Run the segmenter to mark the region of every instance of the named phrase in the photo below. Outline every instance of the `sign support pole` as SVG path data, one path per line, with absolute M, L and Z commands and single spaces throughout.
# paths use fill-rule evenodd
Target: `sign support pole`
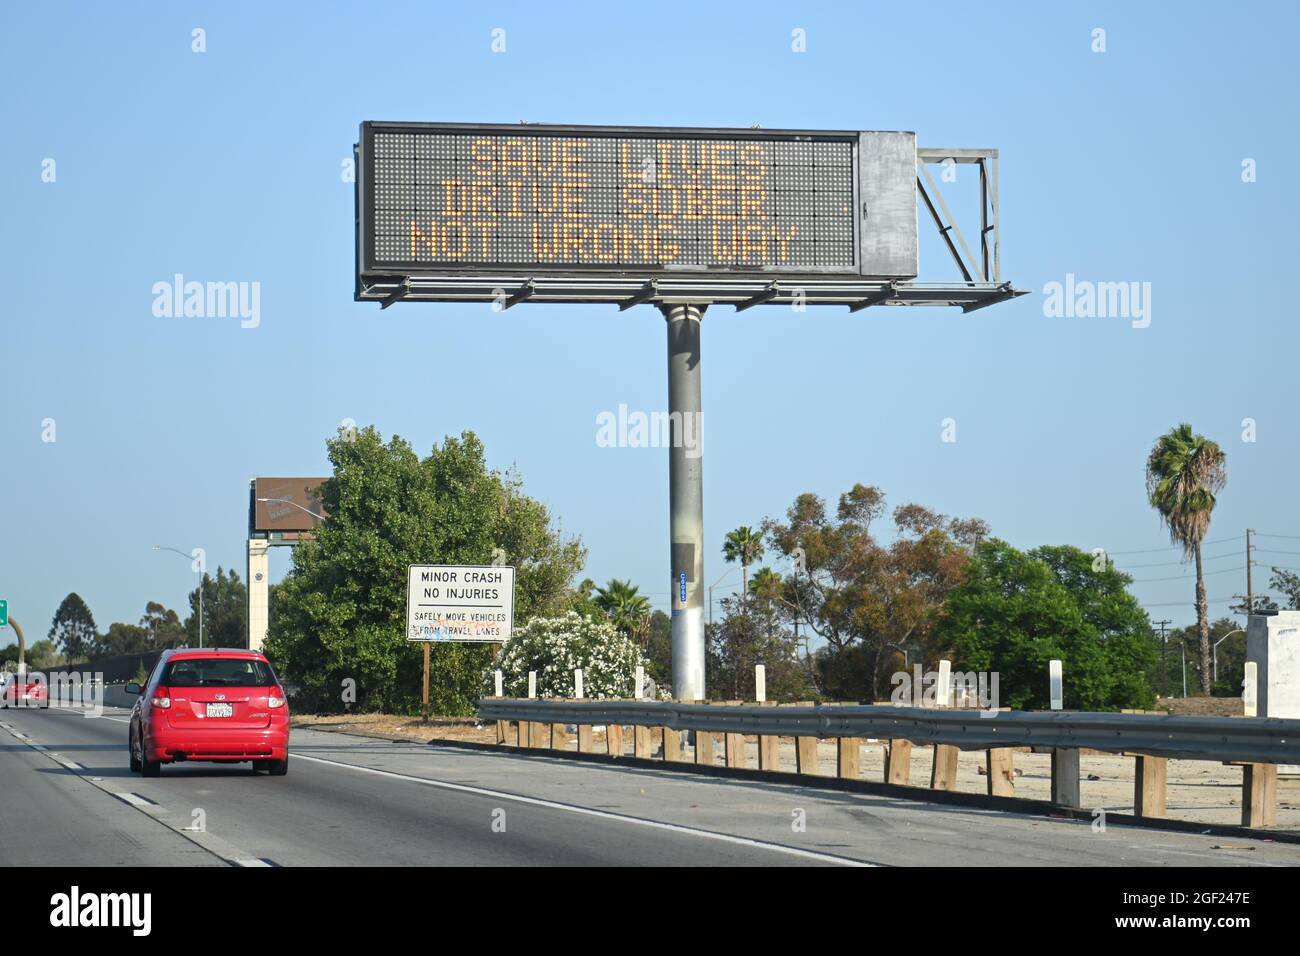
M 668 406 L 671 436 L 669 452 L 672 624 L 672 676 L 674 697 L 679 700 L 703 700 L 705 695 L 705 642 L 703 612 L 703 515 L 701 370 L 700 365 L 701 321 L 706 305 L 667 304 L 660 306 L 666 321 L 668 354 Z
M 423 642 L 423 674 L 422 697 L 422 714 L 423 722 L 427 723 L 429 719 L 429 694 L 430 672 L 430 645 L 428 641 Z

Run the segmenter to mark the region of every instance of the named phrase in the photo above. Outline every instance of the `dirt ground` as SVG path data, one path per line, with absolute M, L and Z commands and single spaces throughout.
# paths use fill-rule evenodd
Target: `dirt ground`
M 1240 824 L 1243 768 L 1205 761 L 1170 760 L 1168 766 L 1167 814 L 1168 818 L 1218 824 Z M 385 739 L 425 743 L 438 739 L 496 743 L 495 725 L 479 723 L 472 718 L 432 718 L 427 725 L 412 717 L 371 714 L 318 716 L 294 715 L 293 725 L 320 731 L 348 733 Z M 1084 807 L 1123 813 L 1132 813 L 1134 759 L 1117 755 L 1084 753 L 1081 757 L 1081 796 Z M 1040 800 L 1050 799 L 1050 755 L 1019 751 L 1014 754 L 1016 796 Z M 1300 777 L 1280 777 L 1278 784 L 1278 830 L 1300 831 Z M 984 755 L 983 751 L 961 752 L 958 761 L 957 791 L 987 793 L 987 778 L 982 774 Z M 861 778 L 876 781 L 884 780 L 884 742 L 868 740 L 860 749 Z M 928 787 L 933 756 L 931 747 L 915 746 L 912 753 L 910 783 L 919 787 Z M 835 741 L 819 741 L 818 762 L 820 775 L 836 775 Z M 780 768 L 792 771 L 795 766 L 794 738 L 780 738 Z M 758 769 L 757 738 L 749 736 L 745 741 L 749 768 Z M 607 752 L 603 728 L 594 734 L 594 749 L 599 753 Z M 662 736 L 656 730 L 651 748 L 656 758 L 662 755 Z M 624 753 L 632 754 L 631 729 L 624 733 Z M 570 727 L 568 751 L 577 751 L 576 736 Z M 694 761 L 693 747 L 683 747 L 683 759 Z M 719 743 L 715 763 L 723 764 L 722 749 Z M 507 739 L 514 743 L 513 724 Z

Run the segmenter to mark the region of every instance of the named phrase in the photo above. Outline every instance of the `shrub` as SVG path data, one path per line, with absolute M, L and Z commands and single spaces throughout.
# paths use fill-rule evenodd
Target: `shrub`
M 569 611 L 560 616 L 535 618 L 514 631 L 512 638 L 506 643 L 498 665 L 503 674 L 503 689 L 506 696 L 527 697 L 529 671 L 537 671 L 537 692 L 539 697 L 573 698 L 574 669 L 583 669 L 584 696 L 590 698 L 631 698 L 634 692 L 636 667 L 648 664 L 636 643 L 622 634 L 611 624 Z M 493 683 L 488 674 L 488 688 Z

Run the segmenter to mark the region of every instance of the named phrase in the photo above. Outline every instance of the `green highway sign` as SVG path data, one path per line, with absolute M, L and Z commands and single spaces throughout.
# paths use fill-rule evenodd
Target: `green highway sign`
M 0 599 L 0 629 L 8 625 L 8 608 L 7 599 Z

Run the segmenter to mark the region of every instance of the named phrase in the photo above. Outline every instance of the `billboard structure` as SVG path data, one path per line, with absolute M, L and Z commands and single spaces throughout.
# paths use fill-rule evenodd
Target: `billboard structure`
M 405 301 L 490 303 L 498 310 L 529 302 L 655 305 L 667 319 L 670 422 L 700 422 L 700 321 L 709 305 L 730 304 L 740 311 L 759 305 L 841 305 L 853 312 L 872 306 L 958 306 L 969 312 L 1025 294 L 1001 278 L 997 150 L 919 148 L 913 132 L 384 122 L 362 122 L 356 151 L 356 299 L 388 306 Z M 674 695 L 680 700 L 704 696 L 702 456 L 674 432 L 670 442 L 670 534 Z M 979 226 L 975 247 L 968 242 L 930 170 L 968 165 L 978 176 Z M 919 224 L 923 210 L 955 264 L 959 279 L 921 282 Z
M 246 577 L 248 592 L 247 614 L 248 648 L 261 650 L 269 624 L 269 548 L 279 546 L 295 546 L 299 541 L 312 538 L 314 529 L 325 519 L 326 513 L 320 499 L 319 490 L 326 477 L 258 477 L 250 480 Z

